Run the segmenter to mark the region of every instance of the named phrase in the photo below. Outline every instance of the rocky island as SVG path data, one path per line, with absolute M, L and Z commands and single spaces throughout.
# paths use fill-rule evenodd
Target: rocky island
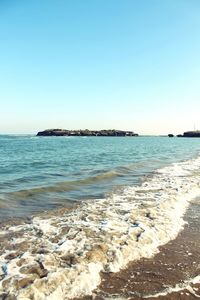
M 183 137 L 200 137 L 200 131 L 187 131 L 189 132 L 184 132 Z
M 75 130 L 57 129 L 46 129 L 48 130 L 41 131 L 37 133 L 37 136 L 100 136 L 113 137 L 117 136 L 121 137 L 130 136 L 138 136 L 138 134 L 133 132 L 134 131 L 127 131 L 111 129 L 112 130 L 87 130 L 89 129 L 81 130 Z
M 178 137 L 199 137 L 200 139 L 200 131 L 198 130 L 194 131 L 188 131 L 183 133 L 183 135 L 180 134 L 176 136 Z

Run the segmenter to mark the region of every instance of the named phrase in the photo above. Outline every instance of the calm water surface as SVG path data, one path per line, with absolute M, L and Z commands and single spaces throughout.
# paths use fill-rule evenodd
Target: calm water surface
M 131 186 L 139 184 L 145 177 L 150 175 L 155 170 L 169 164 L 191 158 L 200 153 L 200 139 L 156 137 L 46 137 L 0 135 L 0 220 L 6 217 L 21 216 L 27 216 L 35 212 L 67 205 L 72 202 L 105 197 L 111 193 L 122 190 L 124 186 Z

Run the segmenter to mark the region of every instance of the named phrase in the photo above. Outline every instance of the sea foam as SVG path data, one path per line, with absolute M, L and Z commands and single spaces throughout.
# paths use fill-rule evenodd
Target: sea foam
M 131 261 L 151 257 L 159 251 L 159 247 L 175 238 L 184 225 L 183 216 L 191 200 L 200 195 L 200 157 L 195 159 L 171 165 L 156 171 L 139 186 L 131 187 L 126 187 L 122 193 L 113 195 L 108 198 L 85 202 L 72 212 L 58 216 L 47 218 L 35 217 L 30 224 L 11 227 L 6 231 L 2 231 L 2 235 L 18 233 L 18 237 L 9 242 L 15 244 L 16 254 L 7 249 L 0 257 L 1 273 L 0 292 L 13 294 L 19 299 L 51 300 L 68 299 L 89 294 L 101 283 L 101 272 L 116 272 L 125 267 Z M 16 252 L 17 245 L 21 246 L 25 239 L 27 246 L 23 252 Z

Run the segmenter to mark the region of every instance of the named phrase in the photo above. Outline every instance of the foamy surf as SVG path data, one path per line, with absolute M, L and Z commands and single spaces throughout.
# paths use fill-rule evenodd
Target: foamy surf
M 152 294 L 145 296 L 142 297 L 145 298 L 157 298 L 161 296 L 164 296 L 169 295 L 175 292 L 175 293 L 180 292 L 185 290 L 189 292 L 190 294 L 195 296 L 195 298 L 200 298 L 200 295 L 197 294 L 195 289 L 197 288 L 191 286 L 194 285 L 198 283 L 200 283 L 200 275 L 199 275 L 195 277 L 178 284 L 177 284 L 173 287 L 168 287 L 164 290 L 161 292 Z
M 1 238 L 13 233 L 13 238 L 10 242 L 10 247 L 1 254 L 0 293 L 14 295 L 18 299 L 50 300 L 55 299 L 69 299 L 89 294 L 98 286 L 101 281 L 100 272 L 116 272 L 127 266 L 128 262 L 150 257 L 157 253 L 160 246 L 175 238 L 184 225 L 183 216 L 191 200 L 200 195 L 200 157 L 195 159 L 171 165 L 155 172 L 152 177 L 139 186 L 126 188 L 121 195 L 115 194 L 109 198 L 86 202 L 70 213 L 46 219 L 39 217 L 34 218 L 30 224 L 15 226 L 0 232 Z

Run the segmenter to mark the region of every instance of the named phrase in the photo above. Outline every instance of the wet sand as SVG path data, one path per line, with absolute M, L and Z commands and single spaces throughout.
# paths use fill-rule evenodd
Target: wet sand
M 128 268 L 117 273 L 102 273 L 102 281 L 99 287 L 93 292 L 92 296 L 86 296 L 81 300 L 126 299 L 140 300 L 143 299 L 178 300 L 195 299 L 200 298 L 200 284 L 196 284 L 186 283 L 200 274 L 200 200 L 196 198 L 190 205 L 184 218 L 188 222 L 185 226 L 183 230 L 176 239 L 161 247 L 159 253 L 150 259 L 143 259 L 129 264 Z M 10 239 L 17 238 L 18 233 L 16 232 L 15 236 L 7 236 L 7 239 L 0 240 L 0 252 L 4 252 L 7 249 L 12 250 L 25 251 L 31 246 L 27 243 L 22 243 L 20 249 L 15 249 L 15 245 L 10 249 Z M 59 216 L 70 211 L 72 208 L 64 208 L 56 211 L 51 211 L 40 214 L 42 218 L 47 218 L 57 215 Z M 29 220 L 12 219 L 6 223 L 5 228 L 11 226 L 29 222 Z M 5 294 L 0 297 L 1 300 L 13 299 Z M 45 249 L 40 249 L 40 251 L 45 251 Z M 177 291 L 173 291 L 176 287 Z
M 200 298 L 200 284 L 194 284 L 186 283 L 200 274 L 200 201 L 198 199 L 192 202 L 184 218 L 188 223 L 185 225 L 184 230 L 180 233 L 176 239 L 161 247 L 159 253 L 151 259 L 142 259 L 136 262 L 130 263 L 128 268 L 117 273 L 106 273 L 102 274 L 102 282 L 98 289 L 94 291 L 92 297 L 84 297 L 84 300 L 119 299 L 129 299 L 138 300 L 143 299 L 178 300 L 195 299 Z M 176 288 L 180 291 L 172 291 Z

